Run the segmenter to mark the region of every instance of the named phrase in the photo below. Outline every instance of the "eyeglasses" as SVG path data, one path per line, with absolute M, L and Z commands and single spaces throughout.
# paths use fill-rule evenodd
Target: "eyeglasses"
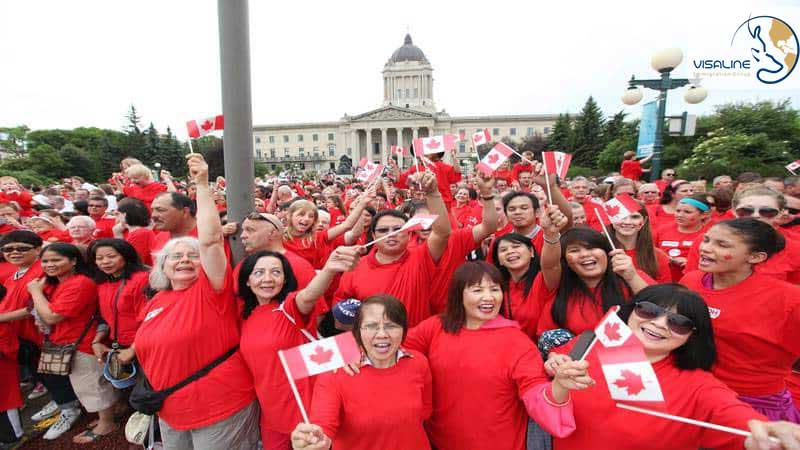
M 675 173 L 665 173 L 664 176 L 667 177 L 674 177 L 675 175 Z
M 375 234 L 387 234 L 391 232 L 397 232 L 401 230 L 403 226 L 398 226 L 394 227 L 383 227 L 377 228 L 374 230 Z
M 687 317 L 680 314 L 670 312 L 662 307 L 650 302 L 644 301 L 640 301 L 635 304 L 634 313 L 641 318 L 647 320 L 654 320 L 666 314 L 668 327 L 674 334 L 685 335 L 696 329 L 692 320 Z
M 381 330 L 388 334 L 393 334 L 402 331 L 402 326 L 393 323 L 389 323 L 382 325 L 382 326 L 376 323 L 369 323 L 362 326 L 361 327 L 362 332 L 376 333 Z
M 640 194 L 644 195 L 648 195 L 653 194 L 653 195 L 657 195 L 660 193 L 657 191 L 640 191 Z
M 19 246 L 8 245 L 3 247 L 0 250 L 4 253 L 14 253 L 12 252 L 24 253 L 32 250 L 36 247 L 30 246 L 19 245 Z
M 167 259 L 174 262 L 181 261 L 186 257 L 192 261 L 200 261 L 200 253 L 191 252 L 189 253 L 172 253 L 167 255 Z
M 767 218 L 773 218 L 779 215 L 780 211 L 779 209 L 767 207 L 763 208 L 757 208 L 746 206 L 735 208 L 735 213 L 737 217 L 750 217 L 757 213 L 762 217 Z

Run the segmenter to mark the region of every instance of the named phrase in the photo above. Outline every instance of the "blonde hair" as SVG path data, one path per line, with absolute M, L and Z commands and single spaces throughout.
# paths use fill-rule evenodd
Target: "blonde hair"
M 141 161 L 135 158 L 129 157 L 128 157 L 121 160 L 120 165 L 122 167 L 127 165 L 126 169 L 134 165 L 142 165 Z
M 303 240 L 308 239 L 310 244 L 310 242 L 319 220 L 319 212 L 316 206 L 311 201 L 305 200 L 298 200 L 291 204 L 287 213 L 287 225 L 284 231 L 284 237 L 286 240 L 290 240 L 294 237 L 293 232 L 294 230 L 292 222 L 292 218 L 295 213 L 299 211 L 305 211 L 303 210 L 313 211 L 314 215 L 314 221 L 309 228 L 309 230 L 302 236 Z
M 733 197 L 732 202 L 734 208 L 738 206 L 744 198 L 755 196 L 764 196 L 773 198 L 776 202 L 778 206 L 778 209 L 782 210 L 786 208 L 786 200 L 784 195 L 769 188 L 760 186 L 758 187 L 753 187 L 738 191 Z
M 135 164 L 128 167 L 125 171 L 125 175 L 129 177 L 129 178 L 139 176 L 146 176 L 148 180 L 152 181 L 152 172 L 148 167 L 141 164 Z
M 0 183 L 7 181 L 12 181 L 16 183 L 19 183 L 18 179 L 12 176 L 0 176 Z
M 151 288 L 156 291 L 171 290 L 171 281 L 164 271 L 164 267 L 167 257 L 177 245 L 183 244 L 188 246 L 199 252 L 199 239 L 191 237 L 180 237 L 169 240 L 164 246 L 161 251 L 154 255 L 154 264 L 149 275 L 149 283 Z

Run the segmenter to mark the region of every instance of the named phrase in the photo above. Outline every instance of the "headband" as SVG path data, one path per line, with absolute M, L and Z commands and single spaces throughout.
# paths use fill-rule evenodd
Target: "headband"
M 710 209 L 710 207 L 704 203 L 695 199 L 686 197 L 688 198 L 683 198 L 677 203 L 687 204 L 693 206 L 702 212 L 708 212 Z
M 671 183 L 671 188 L 675 189 L 678 185 L 686 183 L 690 183 L 688 181 L 684 180 L 677 180 Z

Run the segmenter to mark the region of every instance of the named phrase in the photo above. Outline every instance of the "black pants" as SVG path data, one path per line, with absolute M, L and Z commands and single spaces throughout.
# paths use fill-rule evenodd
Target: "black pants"
M 12 443 L 17 441 L 18 439 L 9 419 L 7 412 L 0 412 L 0 443 Z

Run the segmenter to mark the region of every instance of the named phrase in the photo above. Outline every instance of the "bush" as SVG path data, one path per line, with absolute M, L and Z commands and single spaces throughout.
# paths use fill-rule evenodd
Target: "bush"
M 21 170 L 10 170 L 4 167 L 0 167 L 0 176 L 12 176 L 18 179 L 20 183 L 26 186 L 38 185 L 41 186 L 49 186 L 56 183 L 56 180 L 41 175 L 29 169 Z
M 683 161 L 677 169 L 679 177 L 687 179 L 712 179 L 716 176 L 725 174 L 734 175 L 747 171 L 757 172 L 764 176 L 785 176 L 784 165 L 791 160 L 790 148 L 785 141 L 773 141 L 765 133 L 758 133 L 754 135 L 734 134 L 711 137 L 696 146 L 689 157 Z
M 602 169 L 597 169 L 583 166 L 571 165 L 568 171 L 567 176 L 570 178 L 574 178 L 578 176 L 591 177 L 597 177 L 605 175 L 606 171 L 605 173 Z

